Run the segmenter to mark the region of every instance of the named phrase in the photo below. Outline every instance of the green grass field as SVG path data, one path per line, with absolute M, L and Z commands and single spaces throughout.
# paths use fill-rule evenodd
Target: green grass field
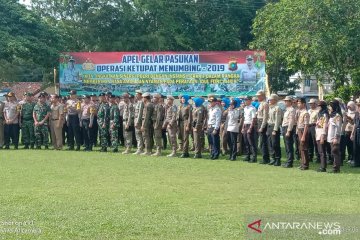
M 208 159 L 187 159 L 160 157 L 142 157 L 131 155 L 125 156 L 118 153 L 90 153 L 44 150 L 0 150 L 0 231 L 0 239 L 246 239 L 246 215 L 279 214 L 360 214 L 360 170 L 342 166 L 341 174 L 316 173 L 317 165 L 312 164 L 310 171 L 301 171 L 295 167 L 291 169 L 247 163 L 240 160 L 232 162 L 222 159 L 213 161 Z M 4 232 L 4 229 L 15 228 L 12 222 L 33 221 L 22 229 L 36 229 L 42 232 L 24 233 Z

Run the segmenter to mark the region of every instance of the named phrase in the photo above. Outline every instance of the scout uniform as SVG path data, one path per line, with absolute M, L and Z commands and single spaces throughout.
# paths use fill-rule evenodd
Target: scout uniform
M 159 156 L 161 155 L 162 145 L 162 127 L 164 122 L 165 114 L 165 110 L 162 104 L 158 102 L 154 107 L 154 111 L 152 117 L 153 126 L 154 132 L 154 136 L 156 148 L 156 153 L 153 154 L 153 156 Z M 156 94 L 153 96 L 159 98 L 161 97 L 160 94 Z
M 303 170 L 307 170 L 309 167 L 309 162 L 308 143 L 309 143 L 308 139 L 308 135 L 304 132 L 306 127 L 308 127 L 310 118 L 310 116 L 306 109 L 299 109 L 299 115 L 297 123 L 297 132 L 298 138 L 300 142 L 299 149 L 301 157 L 301 164 L 300 168 Z M 303 136 L 305 133 L 304 140 L 306 141 L 302 141 Z
M 152 118 L 154 110 L 154 105 L 150 101 L 150 95 L 149 93 L 145 93 L 141 96 L 148 99 L 146 103 L 144 103 L 143 113 L 142 118 L 142 126 L 141 124 L 143 139 L 145 147 L 145 152 L 141 154 L 144 155 L 150 155 L 152 154 L 152 150 L 151 139 L 153 137 L 151 133 L 152 133 L 152 129 L 153 125 L 152 122 Z
M 340 172 L 341 157 L 340 154 L 340 141 L 342 125 L 343 124 L 342 120 L 342 116 L 338 113 L 336 113 L 335 116 L 330 116 L 329 122 L 328 125 L 327 138 L 327 142 L 331 144 L 331 152 L 334 159 L 333 166 L 333 172 L 336 173 Z M 334 140 L 338 141 L 335 145 Z
M 278 96 L 275 94 L 271 94 L 269 100 L 274 100 L 276 104 L 270 104 L 269 107 L 269 118 L 267 122 L 268 125 L 267 132 L 269 151 L 272 160 L 269 164 L 269 165 L 280 166 L 281 164 L 281 157 L 280 136 L 280 129 L 282 121 L 282 112 L 280 108 L 277 104 L 278 100 Z
M 21 118 L 21 131 L 23 140 L 24 148 L 25 149 L 29 149 L 30 145 L 32 150 L 34 148 L 35 140 L 34 127 L 33 110 L 35 106 L 35 103 L 31 101 L 25 101 L 21 106 L 21 110 L 20 114 Z M 25 96 L 32 96 L 32 94 L 30 93 L 25 93 Z
M 257 132 L 259 132 L 258 139 L 260 145 L 259 145 L 262 151 L 263 159 L 264 160 L 259 163 L 262 164 L 267 164 L 270 162 L 269 157 L 269 152 L 266 133 L 267 131 L 267 123 L 269 115 L 269 106 L 268 104 L 264 99 L 260 104 L 257 111 Z M 265 92 L 261 90 L 257 92 L 256 96 L 265 96 Z
M 329 116 L 326 109 L 326 111 L 319 111 L 317 117 L 316 125 L 315 129 L 316 135 L 317 146 L 320 158 L 320 167 L 317 172 L 326 172 L 327 163 L 326 154 L 326 139 Z M 318 105 L 323 108 L 327 108 L 326 103 L 327 102 L 321 101 L 320 101 Z
M 287 157 L 287 161 L 284 165 L 284 167 L 289 168 L 293 167 L 294 155 L 294 137 L 295 131 L 294 133 L 295 117 L 295 109 L 291 106 L 292 107 L 287 107 L 283 117 L 282 126 L 283 139 L 284 139 L 286 153 Z M 288 96 L 283 100 L 286 101 L 291 101 L 292 103 L 292 98 Z
M 317 117 L 319 111 L 317 110 L 319 109 L 309 109 L 308 111 L 310 116 L 309 129 L 308 133 L 309 135 L 309 155 L 311 163 L 313 161 L 314 153 L 315 151 L 316 159 L 316 163 L 320 163 L 320 156 L 317 148 L 316 139 L 316 130 L 315 132 Z M 310 99 L 309 104 L 315 104 L 318 102 L 314 99 Z
M 118 152 L 119 140 L 118 133 L 119 135 L 118 129 L 120 125 L 120 111 L 116 102 L 114 102 L 110 104 L 110 127 L 110 131 L 111 145 L 113 149 L 113 152 Z M 112 102 L 113 101 L 114 101 L 115 96 L 113 95 L 110 96 Z

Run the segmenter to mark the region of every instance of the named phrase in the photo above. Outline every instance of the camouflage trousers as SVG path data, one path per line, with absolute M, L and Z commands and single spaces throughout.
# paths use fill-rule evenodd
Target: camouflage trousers
M 125 143 L 125 147 L 130 148 L 132 147 L 133 139 L 133 133 L 134 129 L 133 126 L 130 126 L 129 129 L 126 129 L 126 124 L 124 121 L 123 126 L 123 132 Z
M 49 144 L 49 133 L 48 126 L 46 125 L 42 125 L 38 126 L 35 126 L 35 136 L 36 146 L 41 146 L 43 144 L 44 146 L 48 146 Z
M 34 145 L 35 143 L 35 138 L 34 125 L 34 121 L 32 121 L 24 120 L 21 126 L 21 130 L 23 142 L 24 145 Z
M 117 149 L 119 145 L 119 134 L 118 127 L 113 127 L 115 128 L 110 128 L 110 133 L 111 145 L 113 149 Z
M 161 150 L 163 148 L 162 137 L 162 128 L 158 128 L 160 129 L 154 129 L 154 134 L 155 146 L 157 151 Z
M 109 129 L 107 125 L 104 129 L 102 126 L 103 125 L 99 123 L 99 134 L 100 146 L 103 147 L 107 147 L 108 145 L 108 141 Z
M 140 130 L 140 129 L 135 128 L 135 132 L 137 143 L 137 150 L 139 151 L 143 151 L 144 147 L 143 135 L 141 131 Z

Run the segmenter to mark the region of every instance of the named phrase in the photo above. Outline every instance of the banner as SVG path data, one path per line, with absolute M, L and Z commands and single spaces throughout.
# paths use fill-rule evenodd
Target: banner
M 248 95 L 253 95 L 265 86 L 265 51 L 229 51 L 225 52 L 73 52 L 60 54 L 60 95 L 67 95 L 70 89 L 75 89 L 81 94 L 99 93 L 109 91 L 117 95 L 127 92 L 132 93 L 139 89 L 146 92 L 177 96 L 181 94 L 188 94 L 192 96 L 206 96 L 210 94 L 233 96 Z

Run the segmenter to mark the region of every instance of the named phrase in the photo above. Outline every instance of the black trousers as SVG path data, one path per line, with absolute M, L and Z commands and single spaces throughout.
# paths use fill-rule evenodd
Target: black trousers
M 353 159 L 353 142 L 350 138 L 351 134 L 351 132 L 345 132 L 344 138 L 345 144 L 344 144 L 347 151 L 348 156 L 347 160 L 350 161 L 354 160 Z M 343 161 L 345 158 L 345 150 L 342 157 Z
M 98 129 L 97 116 L 94 116 L 93 123 L 93 128 L 94 132 L 92 142 L 95 147 L 97 145 L 98 133 Z
M 123 118 L 124 117 L 120 116 L 119 120 L 120 124 L 119 122 L 120 125 L 118 129 L 118 140 L 121 146 L 124 146 L 125 144 L 124 135 L 123 122 Z
M 212 127 L 210 128 L 208 128 L 208 139 L 209 145 L 211 148 L 211 157 L 219 157 L 220 153 L 220 140 L 219 129 L 217 130 L 215 135 L 213 134 L 214 128 Z
M 166 129 L 162 129 L 162 135 L 163 145 L 163 149 L 166 149 L 167 147 L 167 134 L 165 133 L 167 133 Z
M 314 154 L 316 157 L 316 162 L 320 163 L 320 155 L 318 151 L 316 140 L 316 136 L 315 125 L 311 125 L 310 124 L 308 133 L 309 135 L 309 153 L 310 161 L 312 161 L 314 157 Z
M 290 134 L 287 138 L 286 134 L 288 130 L 288 127 L 286 126 L 284 127 L 282 127 L 283 140 L 284 140 L 286 154 L 287 156 L 287 160 L 286 164 L 292 166 L 294 161 L 294 136 L 295 132 L 293 128 L 290 132 Z
M 15 147 L 18 147 L 19 141 L 19 133 L 20 127 L 19 129 L 19 124 L 4 124 L 4 142 L 6 147 L 9 147 L 10 145 L 10 138 L 12 143 L 13 143 Z
M 333 170 L 338 171 L 340 170 L 341 161 L 340 150 L 340 144 L 332 144 L 331 142 L 331 152 L 333 156 L 334 160 L 333 165 Z
M 259 131 L 259 148 L 260 148 L 262 152 L 261 152 L 263 156 L 263 163 L 269 163 L 270 161 L 269 150 L 267 138 L 267 127 L 268 129 L 267 123 L 261 133 Z M 257 125 L 258 123 L 258 129 L 259 129 L 262 123 L 262 120 L 258 120 Z
M 86 150 L 87 149 L 91 149 L 94 144 L 93 139 L 94 139 L 95 131 L 94 126 L 90 127 L 92 128 L 89 127 L 90 123 L 90 120 L 88 119 L 83 119 L 82 122 L 82 126 L 81 131 L 82 129 L 82 134 Z
M 323 143 L 322 145 L 320 141 L 317 141 L 318 153 L 319 151 L 320 159 L 320 168 L 325 169 L 327 168 L 327 161 L 326 154 L 327 156 L 326 149 L 326 138 Z
M 245 133 L 243 134 L 244 138 L 245 149 L 247 157 L 246 158 L 247 161 L 251 161 L 255 162 L 257 158 L 257 151 L 256 134 L 255 129 L 252 129 L 252 130 L 249 134 L 248 131 L 250 127 L 250 124 L 246 124 L 245 123 L 244 128 Z
M 281 158 L 281 154 L 280 139 L 280 131 L 278 130 L 276 131 L 276 135 L 274 135 L 272 134 L 274 129 L 272 125 L 271 127 L 269 124 L 267 131 L 267 140 L 269 148 L 269 154 L 273 161 L 282 159 Z
M 79 119 L 78 115 L 68 115 L 68 142 L 67 142 L 69 147 L 74 147 L 74 136 L 75 138 L 75 139 L 77 147 L 80 147 L 82 144 L 82 139 L 81 135 Z
M 294 136 L 295 153 L 296 159 L 299 160 L 300 160 L 301 156 L 300 158 L 300 154 L 299 145 L 300 145 L 298 136 L 297 134 L 292 135 Z M 296 131 L 297 126 L 295 125 L 293 129 L 293 130 L 296 134 Z
M 229 148 L 230 155 L 230 159 L 235 160 L 237 155 L 237 144 L 238 132 L 233 132 L 227 131 L 227 136 L 228 136 L 227 140 Z

